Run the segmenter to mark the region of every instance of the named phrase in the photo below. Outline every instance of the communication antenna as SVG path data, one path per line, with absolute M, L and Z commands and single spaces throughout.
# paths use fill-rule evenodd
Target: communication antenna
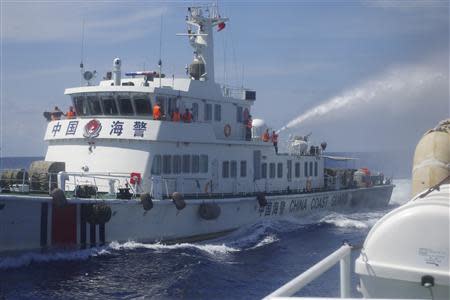
M 159 68 L 159 86 L 161 89 L 162 68 L 162 62 L 161 58 L 162 52 L 162 34 L 163 18 L 163 14 L 161 14 L 160 25 L 160 31 L 159 56 L 158 66 Z
M 80 69 L 81 73 L 83 76 L 84 78 L 84 65 L 83 61 L 84 59 L 84 38 L 85 20 L 83 16 L 82 24 L 82 28 L 81 43 L 80 63 Z

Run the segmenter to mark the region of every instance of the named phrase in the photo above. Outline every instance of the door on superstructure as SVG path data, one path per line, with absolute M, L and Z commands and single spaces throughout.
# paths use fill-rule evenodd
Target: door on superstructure
M 214 192 L 218 190 L 219 182 L 219 168 L 218 170 L 219 164 L 217 159 L 214 159 L 211 164 L 211 171 L 212 181 L 211 192 Z
M 287 160 L 287 178 L 288 182 L 291 182 L 292 180 L 292 160 Z
M 259 150 L 255 150 L 253 153 L 253 171 L 254 181 L 261 179 L 261 151 Z

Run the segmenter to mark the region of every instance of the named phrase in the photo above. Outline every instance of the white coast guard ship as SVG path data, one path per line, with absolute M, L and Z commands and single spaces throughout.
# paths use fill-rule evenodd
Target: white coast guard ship
M 44 161 L 34 162 L 28 170 L 3 172 L 0 199 L 0 251 L 29 249 L 54 246 L 92 246 L 111 241 L 166 241 L 197 240 L 215 237 L 260 220 L 295 216 L 299 217 L 322 211 L 348 208 L 385 206 L 389 202 L 393 185 L 384 181 L 382 177 L 372 176 L 365 170 L 337 170 L 325 169 L 322 148 L 308 144 L 303 138 L 293 138 L 289 153 L 277 154 L 272 143 L 260 139 L 267 126 L 262 120 L 254 120 L 250 135 L 247 124 L 257 95 L 254 91 L 243 89 L 237 92 L 214 81 L 213 31 L 215 27 L 223 29 L 228 19 L 220 17 L 215 9 L 206 10 L 196 7 L 188 8 L 186 36 L 194 50 L 194 59 L 188 70 L 188 78 L 165 78 L 161 72 L 132 72 L 123 77 L 120 58 L 114 59 L 113 69 L 99 85 L 90 84 L 92 74 L 85 72 L 86 86 L 66 89 L 65 94 L 70 96 L 76 112 L 76 118 L 63 118 L 49 121 L 45 137 L 49 145 Z M 176 109 L 183 113 L 188 109 L 193 115 L 192 122 L 173 122 L 169 114 Z M 152 111 L 157 102 L 163 113 L 161 120 L 153 120 Z

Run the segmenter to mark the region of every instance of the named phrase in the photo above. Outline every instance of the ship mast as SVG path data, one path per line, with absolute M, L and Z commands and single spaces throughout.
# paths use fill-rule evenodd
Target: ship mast
M 191 45 L 193 49 L 194 57 L 193 61 L 189 67 L 189 74 L 192 80 L 209 81 L 214 83 L 214 56 L 213 33 L 213 27 L 218 26 L 219 31 L 224 28 L 225 24 L 228 20 L 228 18 L 222 18 L 218 13 L 217 8 L 214 6 L 205 10 L 205 15 L 201 7 L 189 7 L 186 22 L 188 26 L 188 32 L 185 34 L 178 34 L 176 35 L 188 36 Z

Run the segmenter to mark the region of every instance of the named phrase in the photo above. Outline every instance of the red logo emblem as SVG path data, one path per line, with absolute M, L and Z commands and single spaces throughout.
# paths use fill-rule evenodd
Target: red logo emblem
M 90 121 L 84 126 L 84 132 L 83 136 L 87 138 L 93 138 L 98 137 L 99 134 L 102 128 L 101 124 L 98 120 L 94 119 Z

